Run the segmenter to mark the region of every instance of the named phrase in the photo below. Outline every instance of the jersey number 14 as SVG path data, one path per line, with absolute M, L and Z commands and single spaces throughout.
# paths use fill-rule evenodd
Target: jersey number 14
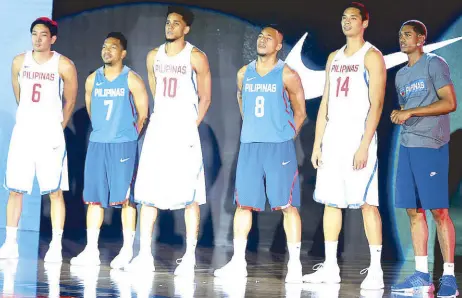
M 349 76 L 347 76 L 343 82 L 342 84 L 342 77 L 340 77 L 337 79 L 336 96 L 337 97 L 339 97 L 339 93 L 340 91 L 345 93 L 345 97 L 348 97 L 349 85 Z

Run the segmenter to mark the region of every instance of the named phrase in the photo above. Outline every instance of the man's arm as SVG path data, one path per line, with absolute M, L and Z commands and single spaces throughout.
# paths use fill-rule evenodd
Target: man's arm
M 383 56 L 382 56 L 381 52 L 375 49 L 370 49 L 365 56 L 365 66 L 369 74 L 369 92 L 370 108 L 367 117 L 365 131 L 360 145 L 363 149 L 367 150 L 374 136 L 381 117 L 384 101 L 387 76 L 386 67 Z
M 156 88 L 156 80 L 153 68 L 154 63 L 158 48 L 155 49 L 150 51 L 147 56 L 146 62 L 148 78 L 149 85 L 153 99 L 155 98 Z
M 19 104 L 20 98 L 20 89 L 19 78 L 18 78 L 20 70 L 24 61 L 25 55 L 26 54 L 21 54 L 16 56 L 13 60 L 12 64 L 11 73 L 12 84 L 15 97 L 17 104 Z
M 96 72 L 94 72 L 88 76 L 86 80 L 85 87 L 85 99 L 86 109 L 88 113 L 90 120 L 91 118 L 91 99 L 94 85 L 95 75 L 96 77 Z
M 142 131 L 146 119 L 148 114 L 149 105 L 148 100 L 148 95 L 146 90 L 145 85 L 142 79 L 139 75 L 132 71 L 130 71 L 128 77 L 128 85 L 131 92 L 133 94 L 134 102 L 138 117 L 137 124 L 138 134 Z
M 288 93 L 292 109 L 294 114 L 295 130 L 295 138 L 299 133 L 302 126 L 306 118 L 306 112 L 304 90 L 300 78 L 297 72 L 292 69 L 286 65 L 283 71 L 283 78 L 284 86 Z
M 238 71 L 237 76 L 237 99 L 241 115 L 241 118 L 243 118 L 243 114 L 242 97 L 242 91 L 244 76 L 247 69 L 247 66 L 248 65 L 244 66 Z
M 196 73 L 199 101 L 198 111 L 197 126 L 199 126 L 206 114 L 208 110 L 211 103 L 211 84 L 212 86 L 211 78 L 211 74 L 208 60 L 205 54 L 197 49 L 195 47 L 191 54 L 191 63 L 192 67 Z
M 330 53 L 327 61 L 325 70 L 326 74 L 324 90 L 320 105 L 318 112 L 317 117 L 315 132 L 315 138 L 313 147 L 313 151 L 316 150 L 320 150 L 325 129 L 327 122 L 327 108 L 329 96 L 329 89 L 330 85 L 329 76 L 331 64 L 337 52 L 337 51 Z
M 72 115 L 75 106 L 78 87 L 77 72 L 73 62 L 69 59 L 61 55 L 59 63 L 59 74 L 63 81 L 64 85 L 63 96 L 64 94 L 65 103 L 63 109 L 63 120 L 62 125 L 63 129 L 66 127 Z

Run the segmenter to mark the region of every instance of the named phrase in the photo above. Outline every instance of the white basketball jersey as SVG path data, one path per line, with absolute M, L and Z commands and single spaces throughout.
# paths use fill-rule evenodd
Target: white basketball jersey
M 153 67 L 156 80 L 156 90 L 154 108 L 154 114 L 165 113 L 172 117 L 179 119 L 185 117 L 189 120 L 193 119 L 197 119 L 198 111 L 198 98 L 196 82 L 196 75 L 191 65 L 191 54 L 194 46 L 187 42 L 184 49 L 175 56 L 167 56 L 166 51 L 165 44 L 161 45 L 158 50 Z M 170 114 L 174 111 L 175 115 Z
M 369 79 L 364 60 L 367 52 L 373 46 L 367 41 L 361 49 L 351 56 L 346 57 L 344 53 L 346 45 L 341 48 L 336 54 L 332 62 L 329 73 L 329 80 L 328 121 L 331 123 L 337 123 L 343 126 L 356 127 L 359 129 L 364 129 L 368 113 L 370 108 L 369 91 Z
M 60 57 L 60 53 L 54 52 L 50 60 L 42 64 L 38 64 L 34 59 L 32 55 L 32 51 L 25 52 L 25 58 L 19 74 L 20 94 L 20 99 L 16 117 L 16 123 L 27 124 L 33 126 L 44 124 L 52 124 L 63 122 L 62 107 L 62 99 L 63 83 L 58 70 Z

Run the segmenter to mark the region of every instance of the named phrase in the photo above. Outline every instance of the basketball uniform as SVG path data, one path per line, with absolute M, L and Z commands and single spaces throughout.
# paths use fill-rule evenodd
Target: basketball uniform
M 38 181 L 41 194 L 46 194 L 60 190 L 68 191 L 67 155 L 62 123 L 63 119 L 62 110 L 62 102 L 63 82 L 59 74 L 60 53 L 53 52 L 53 56 L 45 63 L 39 65 L 33 58 L 32 51 L 27 51 L 24 57 L 24 61 L 18 76 L 20 87 L 20 100 L 16 115 L 16 122 L 13 130 L 9 148 L 5 181 L 5 187 L 11 191 L 31 194 L 35 175 Z
M 273 69 L 263 77 L 256 72 L 256 61 L 251 62 L 247 67 L 243 80 L 242 97 L 243 121 L 240 140 L 241 142 L 236 173 L 236 182 L 234 198 L 236 204 L 240 207 L 259 211 L 264 210 L 267 196 L 272 210 L 293 206 L 300 207 L 300 196 L 298 172 L 298 166 L 293 139 L 295 135 L 295 128 L 293 114 L 283 81 L 284 62 L 279 60 Z
M 153 67 L 156 80 L 156 92 L 154 102 L 154 108 L 143 144 L 135 187 L 135 201 L 162 209 L 180 209 L 194 202 L 201 204 L 206 203 L 205 183 L 201 144 L 196 122 L 198 114 L 198 98 L 195 73 L 191 65 L 191 54 L 194 46 L 187 42 L 185 48 L 175 56 L 169 57 L 165 51 L 165 44 L 159 47 Z
M 344 55 L 345 45 L 340 49 L 335 56 L 329 71 L 329 78 L 330 82 L 329 91 L 327 122 L 322 142 L 322 165 L 317 172 L 316 188 L 314 194 L 314 200 L 327 205 L 340 208 L 359 208 L 365 203 L 378 207 L 377 153 L 377 137 L 375 133 L 369 147 L 366 167 L 360 170 L 353 170 L 354 156 L 360 145 L 365 130 L 366 122 L 370 106 L 368 80 L 368 75 L 364 61 L 367 51 L 373 47 L 370 43 L 366 42 L 363 47 L 350 57 Z
M 105 208 L 109 206 L 119 206 L 133 197 L 131 185 L 134 178 L 137 161 L 138 143 L 138 131 L 136 126 L 137 116 L 133 98 L 128 85 L 128 79 L 130 68 L 124 66 L 120 74 L 112 81 L 107 80 L 104 74 L 104 66 L 96 70 L 91 100 L 91 116 L 92 130 L 85 163 L 83 200 L 88 204 L 97 204 Z

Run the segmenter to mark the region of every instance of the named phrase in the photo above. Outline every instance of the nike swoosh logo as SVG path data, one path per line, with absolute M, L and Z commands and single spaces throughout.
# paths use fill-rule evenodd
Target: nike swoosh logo
M 96 83 L 96 86 L 99 86 L 103 84 L 102 82 L 100 83 Z
M 246 82 L 247 80 L 247 82 L 253 80 L 257 78 L 255 77 L 251 77 L 253 78 L 247 78 Z
M 285 162 L 282 162 L 283 167 L 284 166 L 288 164 L 289 163 L 291 162 L 289 161 Z
M 292 49 L 286 58 L 285 63 L 297 72 L 301 78 L 306 100 L 317 98 L 322 96 L 323 94 L 325 82 L 325 70 L 313 70 L 305 66 L 302 60 L 301 52 L 303 45 L 308 33 L 305 33 Z M 401 52 L 395 52 L 384 56 L 385 63 L 387 68 L 388 69 L 401 64 L 407 61 L 407 55 Z M 424 52 L 428 53 L 444 47 L 456 42 L 462 40 L 462 36 L 460 37 L 454 38 L 424 46 Z
M 128 158 L 124 159 L 120 159 L 121 164 L 122 163 L 130 159 L 131 158 Z

